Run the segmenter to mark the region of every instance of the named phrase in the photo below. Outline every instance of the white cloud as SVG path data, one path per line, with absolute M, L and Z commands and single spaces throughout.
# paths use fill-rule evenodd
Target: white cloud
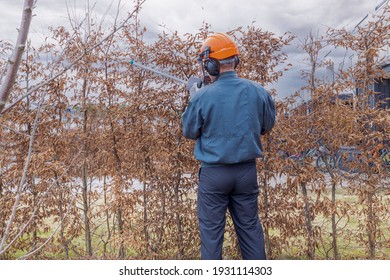
M 280 35 L 287 31 L 290 31 L 302 40 L 312 29 L 314 33 L 319 29 L 347 27 L 352 30 L 355 25 L 368 13 L 373 11 L 375 7 L 382 0 L 288 0 L 195 0 L 146 0 L 141 11 L 141 22 L 150 30 L 149 36 L 162 31 L 177 31 L 181 34 L 197 32 L 204 22 L 211 24 L 213 31 L 225 32 L 241 26 L 245 27 L 251 25 L 255 20 L 255 26 L 274 33 Z M 84 0 L 38 0 L 31 28 L 30 37 L 34 40 L 39 40 L 46 31 L 48 26 L 68 25 L 67 6 L 76 7 L 75 13 L 80 17 L 84 16 L 85 4 Z M 0 17 L 0 38 L 13 41 L 16 39 L 24 0 L 13 0 L 0 2 L 0 9 L 7 12 Z M 293 45 L 286 49 L 294 65 L 294 70 L 281 79 L 279 87 L 283 86 L 287 90 L 292 92 L 298 89 L 297 84 L 301 81 L 297 69 L 304 67 L 302 60 L 303 52 L 295 47 L 299 40 L 295 40 Z M 97 20 L 101 19 L 108 7 L 112 4 L 112 8 L 105 18 L 108 24 L 113 21 L 117 0 L 90 0 L 90 5 L 96 4 L 94 9 Z M 121 18 L 125 17 L 128 11 L 132 11 L 134 1 L 122 0 Z M 334 57 L 343 55 L 337 52 L 333 52 Z

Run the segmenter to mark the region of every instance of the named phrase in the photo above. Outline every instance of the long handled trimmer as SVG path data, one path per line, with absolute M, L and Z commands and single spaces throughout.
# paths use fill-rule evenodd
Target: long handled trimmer
M 184 80 L 167 73 L 157 70 L 148 66 L 146 66 L 133 60 L 131 60 L 130 63 L 132 65 L 139 67 L 143 69 L 154 73 L 170 79 L 180 83 L 186 84 L 187 91 L 188 90 L 190 90 L 194 84 L 195 83 L 196 83 L 198 88 L 200 88 L 202 84 L 201 80 L 197 77 L 195 76 L 191 76 L 188 80 Z

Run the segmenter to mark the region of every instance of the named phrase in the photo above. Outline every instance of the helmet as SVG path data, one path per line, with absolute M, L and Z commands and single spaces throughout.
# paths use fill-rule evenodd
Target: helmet
M 235 43 L 231 39 L 228 35 L 221 33 L 216 33 L 209 36 L 204 42 L 201 48 L 201 52 L 199 56 L 198 61 L 202 63 L 203 69 L 207 71 L 211 76 L 218 76 L 220 72 L 220 63 L 223 63 L 224 60 L 234 57 L 234 69 L 238 65 L 239 61 L 238 55 L 239 53 L 238 49 Z
M 209 57 L 212 58 L 219 60 L 222 60 L 239 54 L 238 48 L 231 38 L 227 35 L 222 33 L 216 33 L 211 35 L 204 41 L 204 42 L 201 48 L 201 52 L 203 53 L 204 52 L 206 47 L 209 47 L 210 49 Z

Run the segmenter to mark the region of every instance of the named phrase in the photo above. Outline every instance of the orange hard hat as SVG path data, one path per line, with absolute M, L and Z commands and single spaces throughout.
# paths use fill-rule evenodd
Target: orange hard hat
M 210 49 L 209 57 L 212 58 L 219 60 L 222 60 L 239 54 L 239 51 L 236 45 L 233 41 L 228 35 L 221 33 L 215 33 L 206 38 L 201 48 L 201 52 L 203 53 L 206 47 L 209 47 Z

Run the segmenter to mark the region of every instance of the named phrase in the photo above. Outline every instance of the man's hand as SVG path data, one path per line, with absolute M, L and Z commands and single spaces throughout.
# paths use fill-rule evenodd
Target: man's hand
M 192 98 L 197 91 L 201 88 L 202 84 L 202 83 L 201 79 L 195 76 L 191 76 L 188 81 L 186 87 L 188 91 L 189 89 L 190 94 L 190 98 Z

